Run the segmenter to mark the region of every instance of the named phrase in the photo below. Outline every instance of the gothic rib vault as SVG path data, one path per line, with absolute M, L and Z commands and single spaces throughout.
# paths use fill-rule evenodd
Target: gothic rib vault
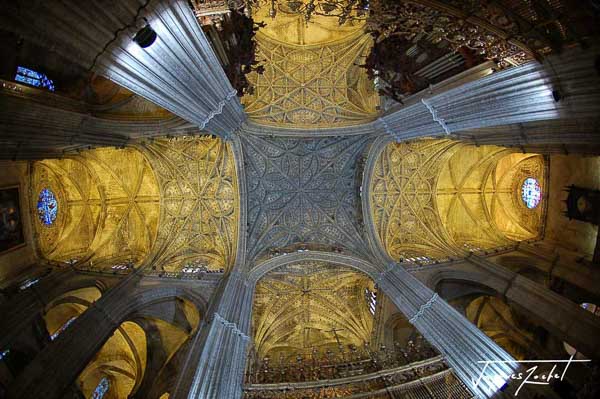
M 361 172 L 358 167 L 361 156 L 369 139 L 364 137 L 348 138 L 298 139 L 272 138 L 247 136 L 242 139 L 243 144 L 246 179 L 248 186 L 248 233 L 247 237 L 248 259 L 254 259 L 266 254 L 270 250 L 279 250 L 294 244 L 314 244 L 345 249 L 358 254 L 364 254 L 366 249 L 363 239 L 359 191 Z
M 508 305 L 509 291 L 543 293 L 537 304 L 560 303 L 549 289 L 493 266 L 480 252 L 543 237 L 548 208 L 549 156 L 490 145 L 478 146 L 452 139 L 444 118 L 452 104 L 417 102 L 424 112 L 395 120 L 392 130 L 380 116 L 380 99 L 362 64 L 373 42 L 360 20 L 338 27 L 336 19 L 320 16 L 308 24 L 281 1 L 278 18 L 270 19 L 267 8 L 257 10 L 256 19 L 267 23 L 257 34 L 259 59 L 266 72 L 249 76 L 253 90 L 241 99 L 252 126 L 242 125 L 243 114 L 230 89 L 204 35 L 199 31 L 187 2 L 172 0 L 172 28 L 152 6 L 151 21 L 169 32 L 168 39 L 187 37 L 179 24 L 194 22 L 193 62 L 210 58 L 205 94 L 198 79 L 188 86 L 183 78 L 161 104 L 177 99 L 188 119 L 203 121 L 200 129 L 176 121 L 175 137 L 127 140 L 144 135 L 136 125 L 124 137 L 127 147 L 91 149 L 31 163 L 28 199 L 39 257 L 72 274 L 98 277 L 91 292 L 74 290 L 56 298 L 43 309 L 47 334 L 63 334 L 32 367 L 34 377 L 16 388 L 26 395 L 55 377 L 60 381 L 46 389 L 56 393 L 70 382 L 54 366 L 41 376 L 34 374 L 41 364 L 59 365 L 58 347 L 69 351 L 65 359 L 91 360 L 91 349 L 85 348 L 78 357 L 74 331 L 89 332 L 84 343 L 98 351 L 91 361 L 79 369 L 79 389 L 87 397 L 108 375 L 115 395 L 164 398 L 201 397 L 235 398 L 274 397 L 302 397 L 303 392 L 291 390 L 282 375 L 301 363 L 296 379 L 320 361 L 327 367 L 345 369 L 334 378 L 356 371 L 347 365 L 356 347 L 366 347 L 368 362 L 379 363 L 371 350 L 383 342 L 376 334 L 386 327 L 390 345 L 405 350 L 419 330 L 447 361 L 444 370 L 433 367 L 442 393 L 459 378 L 482 398 L 494 395 L 499 386 L 493 381 L 478 389 L 471 381 L 481 354 L 502 360 L 525 356 L 534 339 L 526 334 L 503 336 L 501 329 L 516 326 Z M 494 275 L 506 287 L 501 298 L 490 299 L 481 294 L 462 309 L 452 309 L 440 291 L 415 277 L 432 271 L 422 265 L 440 262 L 449 256 L 463 258 L 472 275 Z M 173 115 L 135 95 L 104 108 L 96 116 L 105 121 L 171 121 Z M 277 374 L 272 380 L 287 385 L 281 390 L 242 392 L 254 385 L 243 370 L 256 363 L 258 375 Z M 36 210 L 40 192 L 52 188 L 59 206 L 55 223 L 45 224 Z M 421 129 L 420 118 L 428 120 L 426 133 L 445 138 L 394 142 L 392 137 L 406 121 L 410 129 Z M 495 28 L 492 44 L 500 42 L 510 64 L 523 62 L 523 47 Z M 431 376 L 410 370 L 395 380 L 389 374 L 385 383 L 365 383 L 366 392 L 407 385 L 406 375 L 415 374 L 425 390 Z M 419 18 L 446 21 L 441 1 L 418 1 Z M 532 208 L 523 199 L 525 180 L 533 178 L 543 191 Z M 355 378 L 349 386 L 323 388 L 324 395 L 362 394 Z M 143 64 L 154 51 L 134 48 L 132 59 Z M 558 110 L 547 86 L 543 85 L 549 109 Z M 462 276 L 450 261 L 442 273 Z M 548 50 L 547 42 L 528 42 L 537 51 Z M 192 291 L 201 299 L 193 304 L 183 297 Z M 593 333 L 600 330 L 593 320 L 583 319 Z M 194 77 L 197 70 L 186 65 L 185 76 Z M 264 359 L 280 362 L 275 373 Z M 376 373 L 398 364 L 382 362 Z M 399 351 L 407 362 L 423 361 Z M 107 58 L 102 66 L 111 71 L 113 59 Z M 193 92 L 193 102 L 184 101 L 182 94 Z M 474 36 L 485 35 L 480 20 Z M 204 127 L 226 139 L 205 135 Z M 125 68 L 121 80 L 132 84 Z M 315 385 L 328 383 L 322 373 Z M 558 257 L 547 272 L 551 279 Z M 435 13 L 419 4 L 434 4 Z M 511 371 L 511 366 L 500 365 L 496 370 Z M 515 32 L 517 27 L 508 23 L 505 30 Z M 295 129 L 295 138 L 287 137 L 288 129 Z M 161 64 L 161 72 L 170 75 L 170 69 Z M 210 94 L 209 81 L 219 88 Z M 430 359 L 439 353 L 422 351 Z M 509 322 L 499 325 L 497 315 Z M 159 53 L 169 50 L 162 42 Z M 169 60 L 177 64 L 180 53 Z M 165 369 L 153 369 L 153 361 Z M 486 13 L 472 12 L 479 19 Z
M 252 90 L 243 97 L 242 102 L 250 120 L 265 125 L 307 129 L 358 125 L 375 119 L 378 113 L 379 97 L 365 69 L 361 67 L 372 44 L 372 39 L 365 31 L 365 21 L 351 21 L 340 27 L 334 18 L 316 15 L 309 24 L 298 14 L 292 11 L 284 4 L 278 5 L 278 18 L 269 18 L 269 7 L 266 2 L 253 13 L 256 22 L 265 24 L 256 35 L 257 47 L 257 60 L 264 69 L 262 75 L 254 72 L 248 76 Z

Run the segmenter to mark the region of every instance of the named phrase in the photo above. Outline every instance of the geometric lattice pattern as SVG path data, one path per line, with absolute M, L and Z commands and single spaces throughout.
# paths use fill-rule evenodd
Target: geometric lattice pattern
M 390 144 L 385 147 L 376 161 L 372 176 L 370 192 L 374 227 L 385 250 L 394 259 L 424 256 L 436 258 L 458 255 L 467 249 L 485 249 L 505 245 L 514 240 L 532 239 L 539 234 L 543 213 L 538 209 L 534 211 L 526 207 L 521 197 L 521 187 L 525 178 L 532 176 L 544 180 L 544 159 L 535 155 L 514 153 L 502 147 L 490 146 L 471 146 L 448 140 L 420 140 L 410 143 Z
M 394 259 L 419 256 L 442 257 L 453 252 L 444 238 L 438 214 L 435 205 L 435 186 L 441 167 L 443 158 L 453 143 L 445 140 L 422 140 L 417 142 L 387 145 L 380 155 L 373 170 L 370 190 L 373 222 L 384 249 Z
M 282 356 L 285 361 L 294 360 L 296 354 L 319 357 L 323 356 L 328 349 L 335 352 L 339 351 L 338 342 L 345 348 L 351 344 L 361 349 L 365 342 L 370 342 L 373 320 L 365 294 L 365 289 L 373 290 L 373 283 L 368 276 L 350 269 L 338 267 L 323 262 L 309 261 L 286 266 L 275 270 L 261 279 L 257 285 L 254 303 L 253 325 L 255 348 L 260 360 L 269 355 L 275 363 Z
M 158 270 L 179 271 L 192 262 L 196 265 L 201 265 L 211 270 L 226 269 L 233 264 L 237 242 L 239 198 L 233 155 L 229 146 L 221 140 L 208 137 L 195 137 L 173 139 L 157 140 L 145 147 L 160 185 L 161 202 L 160 226 L 155 246 L 153 263 Z
M 295 243 L 314 243 L 344 248 L 360 253 L 364 246 L 359 226 L 360 204 L 355 170 L 358 159 L 365 146 L 367 139 L 363 137 L 314 139 L 261 138 L 254 136 L 243 137 L 243 144 L 248 190 L 248 233 L 247 248 L 250 259 L 270 249 L 282 248 Z
M 53 200 L 48 205 L 48 209 L 56 210 L 59 205 L 61 211 L 52 213 L 54 220 L 51 225 L 35 223 L 38 248 L 45 258 L 58 261 L 78 260 L 87 267 L 110 269 L 113 265 L 131 260 L 138 265 L 147 257 L 154 243 L 158 224 L 160 202 L 158 185 L 151 166 L 141 152 L 133 148 L 122 149 L 103 148 L 83 152 L 80 156 L 56 160 L 46 160 L 34 163 L 31 184 L 32 192 L 39 193 L 48 187 L 52 188 Z M 32 197 L 32 208 L 39 212 L 37 197 Z
M 363 123 L 375 118 L 379 98 L 364 68 L 359 67 L 371 45 L 371 37 L 360 32 L 348 40 L 327 45 L 309 46 L 297 46 L 285 44 L 271 39 L 264 35 L 257 34 L 257 58 L 265 68 L 264 74 L 251 73 L 248 78 L 255 92 L 242 97 L 246 112 L 252 120 L 261 124 L 307 128 L 341 126 Z

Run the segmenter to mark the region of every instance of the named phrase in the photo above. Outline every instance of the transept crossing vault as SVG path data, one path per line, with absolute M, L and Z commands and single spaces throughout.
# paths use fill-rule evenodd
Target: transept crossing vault
M 433 1 L 123 0 L 118 3 L 26 0 L 6 6 L 10 16 L 0 15 L 13 58 L 38 65 L 37 50 L 55 65 L 75 70 L 71 92 L 52 91 L 5 74 L 0 83 L 0 158 L 34 160 L 17 166 L 30 235 L 26 248 L 37 263 L 2 289 L 1 359 L 20 367 L 7 386 L 8 398 L 89 396 L 185 399 L 402 396 L 420 390 L 427 395 L 493 398 L 517 366 L 513 356 L 564 354 L 565 343 L 591 357 L 600 355 L 600 320 L 580 298 L 600 298 L 598 279 L 589 259 L 544 238 L 546 223 L 560 212 L 551 206 L 562 183 L 551 187 L 550 165 L 559 154 L 600 154 L 598 48 L 581 46 L 574 21 L 563 18 L 573 0 L 542 1 L 448 2 Z M 243 89 L 229 75 L 239 37 L 228 37 L 227 18 L 234 13 L 251 15 L 261 28 L 246 40 L 256 43 L 256 61 Z M 532 342 L 517 349 L 493 333 L 501 328 L 480 315 L 480 309 L 503 309 L 508 328 L 519 328 L 517 318 L 530 317 L 538 334 L 512 334 Z M 97 79 L 112 99 L 100 104 L 88 81 Z M 527 314 L 510 301 L 532 304 Z M 0 392 L 4 392 L 6 372 L 0 368 Z M 507 263 L 511 258 L 522 259 L 527 268 Z M 386 70 L 386 57 L 402 59 Z M 24 249 L 4 257 L 14 263 Z M 387 39 L 403 42 L 383 47 Z M 417 338 L 432 348 L 415 346 Z

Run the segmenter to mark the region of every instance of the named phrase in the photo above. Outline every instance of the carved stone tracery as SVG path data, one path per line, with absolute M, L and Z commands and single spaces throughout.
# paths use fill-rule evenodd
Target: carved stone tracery
M 347 351 L 350 344 L 360 348 L 369 341 L 373 325 L 373 316 L 369 311 L 364 292 L 365 288 L 374 289 L 372 280 L 362 273 L 321 262 L 312 261 L 286 266 L 270 273 L 258 282 L 254 302 L 253 330 L 256 354 L 260 360 L 267 356 L 276 364 L 281 355 L 285 362 L 295 361 L 295 355 L 315 356 L 324 357 L 326 350 L 332 350 L 338 357 L 340 348 Z
M 356 163 L 367 142 L 364 137 L 342 139 L 336 138 L 314 139 L 266 139 L 249 136 L 243 139 L 248 189 L 248 259 L 255 258 L 271 249 L 282 248 L 295 243 L 312 243 L 328 245 L 360 253 L 364 251 L 356 178 Z
M 236 174 L 233 157 L 230 145 L 219 139 L 207 137 L 189 137 L 187 138 L 157 140 L 145 146 L 156 173 L 161 193 L 161 223 L 153 256 L 153 264 L 157 270 L 177 271 L 191 263 L 195 265 L 202 264 L 209 270 L 226 269 L 233 265 L 237 243 L 237 229 L 239 210 L 239 198 Z

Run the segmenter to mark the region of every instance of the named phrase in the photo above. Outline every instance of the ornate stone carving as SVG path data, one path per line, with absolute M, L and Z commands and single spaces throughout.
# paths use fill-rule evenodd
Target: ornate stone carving
M 294 360 L 296 355 L 315 356 L 315 349 L 319 357 L 324 356 L 327 348 L 338 356 L 340 347 L 347 352 L 350 344 L 360 348 L 370 340 L 373 323 L 373 317 L 368 308 L 368 304 L 365 298 L 365 287 L 374 290 L 374 284 L 368 276 L 348 268 L 331 265 L 324 262 L 310 261 L 282 267 L 272 272 L 259 281 L 256 290 L 253 309 L 253 329 L 255 349 L 259 360 L 269 355 L 275 364 L 282 355 L 286 363 Z
M 542 224 L 543 206 L 533 210 L 526 207 L 521 198 L 521 186 L 526 177 L 534 177 L 545 183 L 544 161 L 541 156 L 512 153 L 504 148 L 493 146 L 470 146 L 447 140 L 423 140 L 415 142 L 388 145 L 381 153 L 375 164 L 370 187 L 371 213 L 374 225 L 383 246 L 393 259 L 423 257 L 437 258 L 457 255 L 466 249 L 490 248 L 505 245 L 512 240 L 522 240 L 534 238 L 538 235 Z
M 32 176 L 32 209 L 35 209 L 39 191 L 46 186 L 56 192 L 58 203 L 57 220 L 50 226 L 42 225 L 36 217 L 34 223 L 41 255 L 49 259 L 61 261 L 76 260 L 85 261 L 95 267 L 111 266 L 124 260 L 143 261 L 153 247 L 158 225 L 159 207 L 159 194 L 156 179 L 148 162 L 139 151 L 132 149 L 117 150 L 108 148 L 89 151 L 72 159 L 40 161 L 34 164 Z
M 253 73 L 247 76 L 255 92 L 242 98 L 248 117 L 258 123 L 271 125 L 309 128 L 342 126 L 363 123 L 374 119 L 377 115 L 376 107 L 379 103 L 379 98 L 365 70 L 359 66 L 371 46 L 371 38 L 362 32 L 342 41 L 329 44 L 306 46 L 292 45 L 277 41 L 259 33 L 256 37 L 258 42 L 257 59 L 261 61 L 265 69 L 264 74 Z
M 375 165 L 372 176 L 370 191 L 373 223 L 383 246 L 391 257 L 395 259 L 418 256 L 443 257 L 453 253 L 442 233 L 441 225 L 435 204 L 435 184 L 442 164 L 441 160 L 445 152 L 455 144 L 448 140 L 424 140 L 416 142 L 388 145 L 382 152 Z
M 182 138 L 160 140 L 144 145 L 154 169 L 161 189 L 161 224 L 158 234 L 153 264 L 158 270 L 172 271 L 179 270 L 191 261 L 202 261 L 209 270 L 225 269 L 232 265 L 235 258 L 239 204 L 239 197 L 233 157 L 230 147 L 221 140 L 208 137 Z
M 243 139 L 248 187 L 248 238 L 247 247 L 250 260 L 270 249 L 281 248 L 294 243 L 316 243 L 344 248 L 360 253 L 365 248 L 361 233 L 359 204 L 355 169 L 357 161 L 367 141 L 365 137 L 313 139 L 266 139 L 248 136 Z

